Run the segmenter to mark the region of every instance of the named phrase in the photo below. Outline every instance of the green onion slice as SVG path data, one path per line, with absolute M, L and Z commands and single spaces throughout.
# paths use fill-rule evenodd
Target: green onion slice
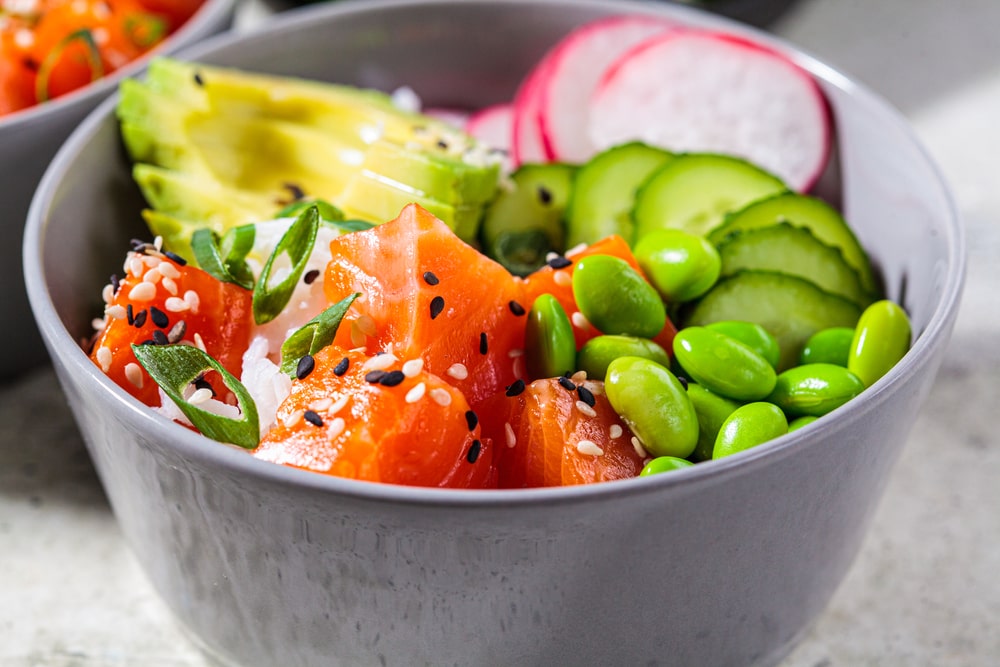
M 168 30 L 168 25 L 165 19 L 155 14 L 143 12 L 137 12 L 126 17 L 124 23 L 124 30 L 130 42 L 141 49 L 147 49 L 157 44 L 166 37 Z
M 86 59 L 91 71 L 91 82 L 96 81 L 104 75 L 104 68 L 99 49 L 91 31 L 87 27 L 71 33 L 58 42 L 55 46 L 46 56 L 39 67 L 36 79 L 35 90 L 37 101 L 41 103 L 49 100 L 49 85 L 52 73 L 66 48 L 78 41 L 84 46 Z
M 275 218 L 284 218 L 298 216 L 304 209 L 314 205 L 318 208 L 319 215 L 324 221 L 337 222 L 345 219 L 344 213 L 337 207 L 333 204 L 325 200 L 319 199 L 303 199 L 291 203 L 286 206 L 276 213 Z
M 281 371 L 294 378 L 299 360 L 306 355 L 314 355 L 333 341 L 340 324 L 347 310 L 360 293 L 356 293 L 346 297 L 328 308 L 297 330 L 286 339 L 281 348 Z
M 315 242 L 320 222 L 320 217 L 317 205 L 311 205 L 303 211 L 285 233 L 266 262 L 259 279 L 254 289 L 252 305 L 255 322 L 261 325 L 275 318 L 288 303 L 310 256 Z M 275 285 L 271 284 L 271 274 L 276 260 L 283 255 L 287 255 L 291 262 L 291 266 L 286 276 Z
M 220 363 L 198 348 L 185 344 L 163 345 L 133 345 L 132 349 L 136 358 L 155 381 L 202 434 L 217 441 L 233 444 L 248 449 L 253 449 L 258 445 L 260 437 L 258 412 L 255 403 L 243 384 L 226 370 Z M 183 390 L 209 370 L 214 370 L 219 373 L 226 387 L 233 391 L 237 398 L 242 417 L 238 419 L 224 417 L 205 410 L 187 401 L 183 396 Z
M 220 239 L 212 230 L 205 228 L 196 230 L 192 236 L 191 245 L 196 260 L 201 268 L 220 281 L 237 284 L 249 290 L 254 288 L 254 276 L 245 258 L 253 247 L 255 236 L 255 226 L 251 224 L 232 228 Z

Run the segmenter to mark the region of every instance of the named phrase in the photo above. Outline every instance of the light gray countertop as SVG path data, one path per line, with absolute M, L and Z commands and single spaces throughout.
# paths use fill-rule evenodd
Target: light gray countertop
M 782 667 L 908 666 L 1000 666 L 1000 444 L 992 427 L 1000 406 L 995 395 L 1000 369 L 1000 44 L 1000 1 L 984 0 L 804 0 L 772 29 L 820 58 L 878 91 L 903 110 L 951 183 L 967 226 L 969 245 L 969 281 L 947 359 L 893 475 L 857 561 L 827 610 Z M 0 666 L 93 667 L 136 665 L 152 667 L 202 667 L 209 664 L 179 628 L 153 592 L 119 532 L 50 368 L 0 387 Z

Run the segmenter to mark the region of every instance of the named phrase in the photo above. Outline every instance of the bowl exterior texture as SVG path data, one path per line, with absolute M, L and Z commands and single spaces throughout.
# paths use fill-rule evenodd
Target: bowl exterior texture
M 877 258 L 890 295 L 903 301 L 920 336 L 903 362 L 859 399 L 814 425 L 745 453 L 668 475 L 580 488 L 503 492 L 446 492 L 356 483 L 274 466 L 192 434 L 151 414 L 106 380 L 75 344 L 86 333 L 109 269 L 120 262 L 130 236 L 144 234 L 138 212 L 143 205 L 118 142 L 112 104 L 106 103 L 77 131 L 49 169 L 32 207 L 25 253 L 29 290 L 40 328 L 123 531 L 156 588 L 197 641 L 223 662 L 244 665 L 774 665 L 787 653 L 828 601 L 849 567 L 938 365 L 957 309 L 964 271 L 964 240 L 952 201 L 938 173 L 898 115 L 875 97 L 805 56 L 795 55 L 822 80 L 837 127 L 838 169 L 823 186 L 839 197 L 862 242 Z M 605 14 L 628 10 L 658 13 L 683 21 L 733 27 L 698 13 L 661 4 L 577 0 L 347 2 L 296 10 L 251 37 L 213 41 L 187 55 L 219 64 L 382 87 L 408 84 L 433 105 L 476 106 L 510 98 L 520 77 L 545 48 L 576 25 Z
M 118 80 L 141 71 L 146 59 L 142 59 L 85 88 L 45 105 L 0 118 L 0 230 L 0 284 L 4 285 L 0 313 L 0 319 L 7 324 L 0 329 L 0 378 L 10 378 L 46 360 L 45 349 L 34 325 L 24 285 L 21 257 L 24 225 L 32 195 L 50 161 L 66 138 L 101 101 L 114 91 Z M 197 13 L 164 43 L 158 53 L 171 53 L 230 27 L 233 18 L 234 0 L 207 0 Z

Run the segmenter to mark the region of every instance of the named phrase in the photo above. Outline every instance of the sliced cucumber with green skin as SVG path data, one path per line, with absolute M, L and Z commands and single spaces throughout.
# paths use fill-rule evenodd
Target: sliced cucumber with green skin
M 487 209 L 480 230 L 480 238 L 483 252 L 516 275 L 525 276 L 542 267 L 549 252 L 562 252 L 565 247 L 565 231 L 564 214 L 573 186 L 573 180 L 577 167 L 562 163 L 532 164 L 524 164 L 511 175 L 513 188 L 501 188 L 500 193 Z
M 656 229 L 673 228 L 704 236 L 720 224 L 727 213 L 740 209 L 753 201 L 787 191 L 787 186 L 776 176 L 742 159 L 730 156 L 705 153 L 690 153 L 677 156 L 652 173 L 638 190 L 632 215 L 635 222 L 635 240 Z
M 785 222 L 808 229 L 820 241 L 840 249 L 844 259 L 857 273 L 863 289 L 871 295 L 877 296 L 879 292 L 868 257 L 845 220 L 834 208 L 818 198 L 794 193 L 783 193 L 751 204 L 727 217 L 723 224 L 712 230 L 709 235 L 709 240 L 718 245 L 730 234 L 736 231 L 759 228 Z
M 639 142 L 630 142 L 603 151 L 581 166 L 575 177 L 573 193 L 567 207 L 567 248 L 583 243 L 590 244 L 616 233 L 631 244 L 634 236 L 634 223 L 631 214 L 638 188 L 650 175 L 673 157 L 673 153 Z
M 721 276 L 726 277 L 743 270 L 766 270 L 788 274 L 809 280 L 824 290 L 848 299 L 863 308 L 874 300 L 861 284 L 858 274 L 853 267 L 846 262 L 840 250 L 817 239 L 807 228 L 796 227 L 786 222 L 770 226 L 736 231 L 726 236 L 718 246 L 722 264 Z
M 761 271 L 741 271 L 718 282 L 705 296 L 681 309 L 678 320 L 682 326 L 703 326 L 717 321 L 740 320 L 756 323 L 762 326 L 778 340 L 781 353 L 778 368 L 779 372 L 796 364 L 802 348 L 810 336 L 819 330 L 834 327 L 854 327 L 863 310 L 848 299 L 824 291 L 808 280 L 780 273 Z

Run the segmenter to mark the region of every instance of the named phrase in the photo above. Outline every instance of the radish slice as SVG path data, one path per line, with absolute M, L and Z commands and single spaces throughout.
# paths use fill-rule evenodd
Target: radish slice
M 649 39 L 621 57 L 608 71 L 591 100 L 588 132 L 596 148 L 602 149 L 631 140 L 640 140 L 673 151 L 719 152 L 740 156 L 776 174 L 795 190 L 808 190 L 822 171 L 828 156 L 830 140 L 829 116 L 822 92 L 809 74 L 784 57 L 761 46 L 731 36 L 701 31 L 684 32 L 678 31 Z
M 468 112 L 458 109 L 435 107 L 423 109 L 422 113 L 428 116 L 435 118 L 451 125 L 459 129 L 465 129 L 470 116 Z
M 542 133 L 540 116 L 541 98 L 541 89 L 548 75 L 549 57 L 542 58 L 522 82 L 515 95 L 513 109 L 511 158 L 515 166 L 526 163 L 548 162 L 552 156 L 548 153 Z
M 496 104 L 482 109 L 471 114 L 465 127 L 465 131 L 478 140 L 493 148 L 503 152 L 505 156 L 502 164 L 505 172 L 512 172 L 512 164 L 511 153 L 513 130 L 514 108 L 512 104 Z
M 541 108 L 541 131 L 551 159 L 574 163 L 583 163 L 597 152 L 587 133 L 589 102 L 607 68 L 631 48 L 651 37 L 673 28 L 672 24 L 651 17 L 617 16 L 588 23 L 563 38 L 551 52 L 548 74 L 540 84 Z

